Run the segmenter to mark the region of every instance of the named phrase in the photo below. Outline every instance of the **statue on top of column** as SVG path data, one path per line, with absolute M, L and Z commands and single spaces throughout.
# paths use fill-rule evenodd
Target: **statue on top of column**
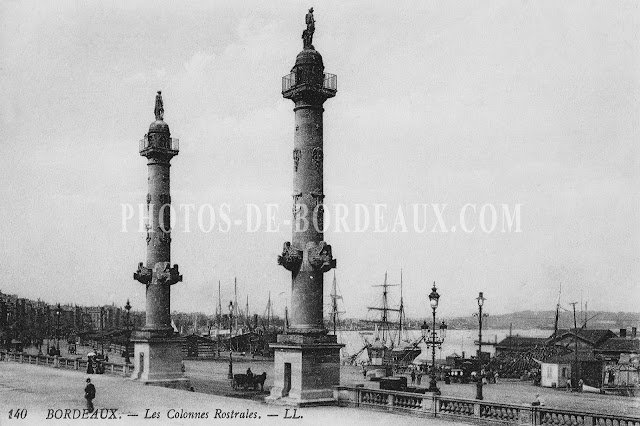
M 163 102 L 161 94 L 161 91 L 158 91 L 156 97 L 155 106 L 154 111 L 156 120 L 158 121 L 163 120 L 164 111 L 163 106 Z
M 313 8 L 310 8 L 308 12 L 305 17 L 305 21 L 307 26 L 306 30 L 304 30 L 302 36 L 304 49 L 314 49 L 312 43 L 313 35 L 315 31 L 315 20 L 313 14 Z

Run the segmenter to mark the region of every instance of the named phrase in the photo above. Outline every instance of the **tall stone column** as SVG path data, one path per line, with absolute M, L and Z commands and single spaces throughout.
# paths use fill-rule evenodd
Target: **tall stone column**
M 182 355 L 181 351 L 182 341 L 174 335 L 170 314 L 170 286 L 183 280 L 176 265 L 170 265 L 171 245 L 170 227 L 171 219 L 170 175 L 170 160 L 179 153 L 178 140 L 171 138 L 169 127 L 163 120 L 164 111 L 161 93 L 158 90 L 154 112 L 156 120 L 149 126 L 149 131 L 140 142 L 139 151 L 141 156 L 147 157 L 148 175 L 148 193 L 146 198 L 148 218 L 146 239 L 147 245 L 146 265 L 140 262 L 133 278 L 146 286 L 146 317 L 144 327 L 134 335 L 134 369 L 133 378 L 149 383 L 172 387 L 184 387 L 188 385 L 181 370 Z
M 291 242 L 286 242 L 277 262 L 291 272 L 292 287 L 291 306 L 291 324 L 287 334 L 279 335 L 277 343 L 270 346 L 275 349 L 274 386 L 267 400 L 271 402 L 295 405 L 303 405 L 333 402 L 333 386 L 340 383 L 340 349 L 343 345 L 337 344 L 336 336 L 328 335 L 323 320 L 323 275 L 337 264 L 332 255 L 331 246 L 324 241 L 323 228 L 324 211 L 323 164 L 323 105 L 326 100 L 335 96 L 337 91 L 336 76 L 325 73 L 322 57 L 311 44 L 315 23 L 312 8 L 306 16 L 307 29 L 303 34 L 304 48 L 298 55 L 290 74 L 283 78 L 283 97 L 294 101 L 295 129 L 293 155 L 293 233 Z
M 284 97 L 294 102 L 295 126 L 293 157 L 293 228 L 292 243 L 286 243 L 278 262 L 292 273 L 292 306 L 291 331 L 295 333 L 326 333 L 323 321 L 323 273 L 336 266 L 336 261 L 332 258 L 331 247 L 323 241 L 323 202 L 324 198 L 323 183 L 323 102 L 336 94 L 335 88 L 325 87 L 324 80 L 324 68 L 321 55 L 314 49 L 305 49 L 296 57 L 296 63 L 288 77 L 294 84 L 283 92 Z

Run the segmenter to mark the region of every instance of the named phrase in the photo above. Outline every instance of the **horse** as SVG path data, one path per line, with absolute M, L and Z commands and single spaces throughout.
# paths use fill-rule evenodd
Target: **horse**
M 263 374 L 253 376 L 253 381 L 252 379 L 254 390 L 257 390 L 258 383 L 260 385 L 261 391 L 264 391 L 264 384 L 266 380 L 267 375 L 266 372 L 261 373 Z

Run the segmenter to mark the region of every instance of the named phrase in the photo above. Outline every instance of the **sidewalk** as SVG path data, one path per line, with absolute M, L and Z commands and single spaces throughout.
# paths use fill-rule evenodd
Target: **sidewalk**
M 148 386 L 124 378 L 93 374 L 91 378 L 97 389 L 97 394 L 94 404 L 98 411 L 97 415 L 111 420 L 94 420 L 72 419 L 81 416 L 86 403 L 83 398 L 86 375 L 78 372 L 2 361 L 0 365 L 0 424 L 41 424 L 54 425 L 69 424 L 73 425 L 105 423 L 116 424 L 154 424 L 189 425 L 210 423 L 241 425 L 247 423 L 277 425 L 282 424 L 286 415 L 293 417 L 293 410 L 254 401 Z M 336 407 L 297 408 L 293 425 L 349 424 L 385 425 L 394 424 L 442 426 L 455 424 L 440 419 L 405 416 L 361 409 Z M 9 419 L 19 409 L 27 411 L 23 420 Z M 190 413 L 206 419 L 179 418 Z

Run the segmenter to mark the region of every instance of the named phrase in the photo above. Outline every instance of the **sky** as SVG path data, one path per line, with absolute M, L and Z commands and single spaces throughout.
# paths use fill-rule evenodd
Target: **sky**
M 638 311 L 640 272 L 640 126 L 640 5 L 631 1 L 402 1 L 398 2 L 328 1 L 316 5 L 298 1 L 170 2 L 20 2 L 0 1 L 0 209 L 1 291 L 50 302 L 123 305 L 128 297 L 135 310 L 144 308 L 144 286 L 131 279 L 138 262 L 145 260 L 145 235 L 137 230 L 138 215 L 123 227 L 122 206 L 145 203 L 147 167 L 137 148 L 153 119 L 155 92 L 162 89 L 166 121 L 180 144 L 180 154 L 171 161 L 172 203 L 219 207 L 227 203 L 232 219 L 246 219 L 246 204 L 277 205 L 279 219 L 288 219 L 291 211 L 294 104 L 281 96 L 281 77 L 289 73 L 301 48 L 305 12 L 315 5 L 316 33 L 312 43 L 323 56 L 326 72 L 338 75 L 338 95 L 324 104 L 324 190 L 327 204 L 364 205 L 384 204 L 390 223 L 387 232 L 329 229 L 324 233 L 338 263 L 335 272 L 347 317 L 367 316 L 367 307 L 378 303 L 386 271 L 391 283 L 402 281 L 407 317 L 429 316 L 428 295 L 435 280 L 441 297 L 438 312 L 446 318 L 474 313 L 478 291 L 484 291 L 486 312 L 498 314 L 527 309 L 553 310 L 561 287 L 561 304 L 585 300 L 590 310 Z M 264 313 L 269 291 L 277 313 L 289 302 L 291 275 L 275 261 L 285 241 L 291 240 L 291 225 L 249 233 L 244 225 L 225 231 L 196 229 L 197 216 L 191 215 L 191 233 L 179 226 L 172 234 L 172 263 L 178 264 L 185 281 L 172 287 L 172 310 L 214 312 L 221 281 L 223 306 L 232 297 L 234 277 L 243 306 L 248 294 L 251 312 Z M 500 214 L 495 232 L 452 230 L 465 204 L 520 207 L 520 232 L 503 232 Z M 428 230 L 438 224 L 430 204 L 445 205 L 446 232 L 416 232 L 410 215 L 413 204 L 428 204 Z M 407 232 L 393 226 L 399 209 L 406 215 Z M 333 272 L 325 273 L 325 295 L 329 293 Z M 391 289 L 393 304 L 399 300 L 399 288 Z M 177 224 L 184 224 L 185 214 L 176 213 Z

